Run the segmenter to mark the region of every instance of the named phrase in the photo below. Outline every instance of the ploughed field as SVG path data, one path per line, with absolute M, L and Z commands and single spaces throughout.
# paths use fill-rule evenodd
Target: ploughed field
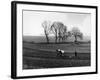
M 88 66 L 92 65 L 90 64 L 91 62 L 89 61 L 91 61 L 90 57 L 91 55 L 90 50 L 91 52 L 90 47 L 90 43 L 88 42 L 81 42 L 78 44 L 73 43 L 71 42 L 65 43 L 61 43 L 57 44 L 53 43 L 45 44 L 47 43 L 37 43 L 23 42 L 23 69 L 34 69 L 49 68 L 53 68 L 68 67 L 77 67 L 84 66 Z M 61 49 L 65 51 L 65 53 L 61 56 L 57 56 L 57 52 L 56 51 L 57 49 Z M 75 51 L 77 52 L 77 56 L 75 58 Z

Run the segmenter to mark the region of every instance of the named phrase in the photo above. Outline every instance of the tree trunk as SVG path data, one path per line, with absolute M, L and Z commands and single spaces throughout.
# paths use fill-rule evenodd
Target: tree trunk
M 55 31 L 55 43 L 57 43 L 57 31 Z
M 60 42 L 60 35 L 59 37 L 59 44 Z
M 74 41 L 76 44 L 77 40 L 77 36 L 75 34 L 75 41 Z
M 57 43 L 57 34 L 56 32 L 55 39 L 55 43 Z
M 45 34 L 46 38 L 48 44 L 49 42 L 49 38 L 47 33 L 46 32 L 45 30 Z
M 58 34 L 58 39 L 60 44 L 60 31 Z
M 47 43 L 49 43 L 49 38 L 47 34 L 46 35 Z

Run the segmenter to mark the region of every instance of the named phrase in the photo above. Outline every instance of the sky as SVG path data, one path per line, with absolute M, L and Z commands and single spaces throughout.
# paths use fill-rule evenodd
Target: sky
M 73 26 L 74 27 L 78 27 L 80 30 L 84 35 L 85 36 L 90 36 L 91 34 L 91 14 L 87 13 L 89 14 L 84 13 L 86 14 L 82 13 L 78 13 L 64 12 L 65 13 L 61 12 L 63 13 L 58 12 L 54 12 L 38 11 L 23 11 L 23 35 L 26 36 L 42 36 L 44 35 L 44 31 L 42 25 L 43 22 L 46 21 L 51 21 L 51 23 L 55 21 L 59 21 L 61 22 L 65 25 L 66 25 L 68 30 L 71 30 Z

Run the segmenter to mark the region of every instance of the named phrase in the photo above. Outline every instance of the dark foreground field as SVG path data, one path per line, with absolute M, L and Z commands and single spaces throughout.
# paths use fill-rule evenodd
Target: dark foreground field
M 75 67 L 86 66 L 90 66 L 90 43 L 81 43 L 77 44 L 71 43 L 55 44 L 51 43 L 53 44 L 39 43 L 34 43 L 24 42 L 23 45 L 23 69 L 33 69 L 48 68 L 52 68 L 67 67 Z M 56 48 L 57 49 L 61 49 L 65 51 L 65 52 L 62 57 L 57 56 Z M 75 55 L 75 50 L 76 50 L 78 55 L 77 56 L 76 58 Z

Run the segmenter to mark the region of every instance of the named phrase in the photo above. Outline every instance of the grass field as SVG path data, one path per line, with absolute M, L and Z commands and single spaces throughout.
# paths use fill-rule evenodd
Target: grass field
M 48 44 L 44 43 L 35 43 L 23 42 L 23 69 L 33 69 L 48 68 L 52 68 L 67 67 L 77 67 L 84 66 L 88 66 L 92 65 L 89 63 L 91 63 L 90 58 L 90 43 L 82 43 L 82 42 L 78 44 L 75 44 L 71 42 L 70 43 L 66 43 L 56 44 L 52 43 Z M 62 57 L 57 56 L 57 54 L 56 49 L 61 49 L 65 51 L 65 52 Z M 75 55 L 75 50 L 76 50 L 78 55 L 77 56 L 76 58 Z

